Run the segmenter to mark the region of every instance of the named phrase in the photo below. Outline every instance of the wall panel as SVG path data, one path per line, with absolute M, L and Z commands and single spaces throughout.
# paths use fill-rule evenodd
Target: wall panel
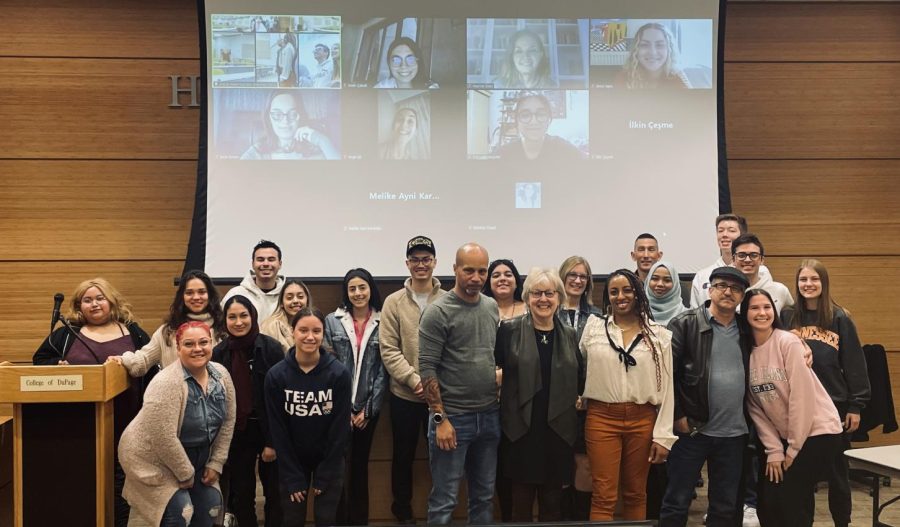
M 747 61 L 760 62 L 861 62 L 900 60 L 900 3 L 819 2 L 771 3 L 761 6 L 759 2 L 741 3 L 731 1 L 727 7 L 725 60 L 731 62 Z
M 729 159 L 847 159 L 900 158 L 900 144 L 897 140 L 897 124 L 900 119 L 900 98 L 896 97 L 896 86 L 900 73 L 900 63 L 763 63 L 726 63 L 725 68 L 725 112 Z
M 119 0 L 112 2 L 105 0 L 80 0 L 75 2 L 40 0 L 5 0 L 3 4 L 3 16 L 12 24 L 8 30 L 0 33 L 0 56 L 33 57 L 61 57 L 134 58 L 199 59 L 198 23 L 196 2 L 181 0 Z
M 169 75 L 196 75 L 200 66 L 197 61 L 117 59 L 67 59 L 0 57 L 0 69 L 5 73 L 4 88 L 0 93 L 0 143 L 5 146 L 0 158 L 26 159 L 128 159 L 193 160 L 197 157 L 199 110 L 186 108 L 167 108 L 172 99 Z M 186 95 L 181 101 L 186 105 L 190 102 Z
M 75 260 L 184 259 L 194 201 L 197 161 L 146 161 L 0 160 L 0 237 L 5 241 L 0 246 L 0 261 L 33 260 L 38 261 Z

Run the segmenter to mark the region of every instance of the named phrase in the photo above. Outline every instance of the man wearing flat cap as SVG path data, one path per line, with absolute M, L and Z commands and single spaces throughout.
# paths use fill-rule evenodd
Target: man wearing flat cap
M 749 428 L 744 410 L 749 354 L 742 351 L 736 313 L 749 283 L 745 275 L 733 267 L 719 267 L 710 272 L 709 299 L 703 305 L 685 312 L 670 321 L 667 328 L 672 331 L 673 371 L 675 390 L 674 429 L 678 438 L 667 460 L 668 483 L 660 514 L 660 527 L 685 526 L 694 489 L 703 465 L 707 464 L 709 487 L 708 527 L 741 526 L 743 495 L 742 482 L 745 449 Z

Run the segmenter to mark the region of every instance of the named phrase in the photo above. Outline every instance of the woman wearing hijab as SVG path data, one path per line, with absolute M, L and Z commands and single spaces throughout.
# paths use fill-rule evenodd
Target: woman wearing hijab
M 236 295 L 227 300 L 224 305 L 226 329 L 225 339 L 214 348 L 212 360 L 226 367 L 234 383 L 236 403 L 236 421 L 224 478 L 225 492 L 231 492 L 231 499 L 224 502 L 232 504 L 232 511 L 240 525 L 258 525 L 255 506 L 257 461 L 265 499 L 265 525 L 270 527 L 281 526 L 281 510 L 279 504 L 276 463 L 276 455 L 267 423 L 264 395 L 264 382 L 268 369 L 284 359 L 281 343 L 270 337 L 259 332 L 257 310 L 246 296 Z
M 654 321 L 665 326 L 673 318 L 686 310 L 682 300 L 681 287 L 677 272 L 671 263 L 664 261 L 658 261 L 651 267 L 645 286 L 645 291 L 650 304 L 651 313 Z

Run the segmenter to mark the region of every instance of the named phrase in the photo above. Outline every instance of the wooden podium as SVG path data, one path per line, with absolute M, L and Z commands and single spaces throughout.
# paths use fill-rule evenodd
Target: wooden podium
M 50 525 L 85 526 L 113 526 L 113 476 L 114 454 L 113 429 L 113 398 L 127 388 L 130 381 L 124 369 L 119 364 L 110 363 L 93 366 L 0 366 L 0 403 L 13 403 L 13 479 L 14 527 L 42 527 Z

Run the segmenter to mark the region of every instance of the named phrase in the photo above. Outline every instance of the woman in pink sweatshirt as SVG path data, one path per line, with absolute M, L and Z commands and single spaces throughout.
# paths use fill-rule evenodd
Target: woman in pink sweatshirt
M 764 527 L 780 526 L 793 527 L 813 526 L 815 508 L 814 495 L 816 482 L 826 478 L 828 465 L 822 459 L 831 459 L 840 452 L 842 428 L 838 413 L 831 399 L 813 371 L 805 364 L 803 343 L 800 338 L 782 329 L 771 296 L 762 289 L 751 289 L 745 294 L 740 311 L 746 329 L 745 336 L 752 347 L 749 365 L 748 408 L 767 456 L 764 476 L 759 477 L 759 517 Z

